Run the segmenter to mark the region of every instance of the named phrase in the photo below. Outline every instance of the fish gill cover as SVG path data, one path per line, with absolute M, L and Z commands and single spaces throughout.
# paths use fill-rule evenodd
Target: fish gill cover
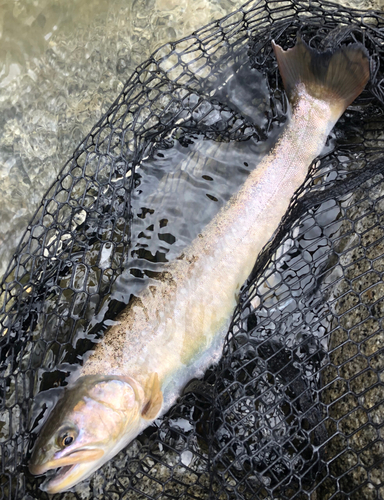
M 68 377 L 131 296 L 160 272 L 162 263 L 176 256 L 245 178 L 286 120 L 286 102 L 271 45 L 272 38 L 286 49 L 294 45 L 298 31 L 307 43 L 320 50 L 355 41 L 365 44 L 372 62 L 372 79 L 366 90 L 339 120 L 319 161 L 315 162 L 273 238 L 256 261 L 252 275 L 243 288 L 227 337 L 222 360 L 200 380 L 189 383 L 178 403 L 166 415 L 75 490 L 52 498 L 159 499 L 378 499 L 384 497 L 384 395 L 383 374 L 384 248 L 383 105 L 382 48 L 384 41 L 384 19 L 378 14 L 361 12 L 319 1 L 248 2 L 239 10 L 180 41 L 162 47 L 134 73 L 108 112 L 83 140 L 46 195 L 26 231 L 1 285 L 0 390 L 1 499 L 43 499 L 49 496 L 38 488 L 44 479 L 31 477 L 26 467 L 32 444 L 47 413 Z M 166 196 L 175 201 L 172 209 L 162 206 Z M 183 211 L 189 200 L 190 215 Z

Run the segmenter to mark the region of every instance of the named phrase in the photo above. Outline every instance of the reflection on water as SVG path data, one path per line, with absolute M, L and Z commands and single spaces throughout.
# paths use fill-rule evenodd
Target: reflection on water
M 112 296 L 125 303 L 129 302 L 129 293 L 137 293 L 154 273 L 162 270 L 162 263 L 171 261 L 181 254 L 183 250 L 209 222 L 237 189 L 245 180 L 248 174 L 254 167 L 255 160 L 260 154 L 261 145 L 253 139 L 238 143 L 216 143 L 195 135 L 190 137 L 188 146 L 175 140 L 172 148 L 168 150 L 158 151 L 155 158 L 143 162 L 138 172 L 142 181 L 133 194 L 132 203 L 134 216 L 129 267 L 117 280 Z M 175 203 L 175 200 L 182 200 L 182 203 Z

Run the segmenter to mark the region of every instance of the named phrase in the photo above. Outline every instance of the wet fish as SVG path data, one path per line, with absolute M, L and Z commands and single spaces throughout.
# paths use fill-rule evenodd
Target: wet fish
M 167 266 L 157 287 L 150 286 L 125 309 L 81 369 L 79 378 L 68 386 L 44 425 L 35 444 L 29 466 L 31 474 L 42 474 L 52 469 L 61 468 L 42 486 L 49 494 L 64 491 L 86 478 L 117 453 L 173 404 L 188 381 L 203 374 L 207 367 L 219 359 L 230 316 L 234 309 L 240 288 L 249 275 L 259 252 L 273 234 L 289 205 L 292 195 L 304 180 L 311 162 L 321 153 L 331 129 L 347 107 L 361 92 L 369 79 L 369 60 L 365 49 L 360 43 L 319 54 L 298 38 L 295 47 L 286 51 L 273 43 L 275 55 L 292 110 L 290 120 L 275 146 L 251 174 L 238 192 L 178 258 Z

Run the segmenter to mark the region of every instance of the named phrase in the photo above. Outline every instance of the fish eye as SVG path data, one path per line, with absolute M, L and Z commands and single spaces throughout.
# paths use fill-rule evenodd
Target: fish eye
M 68 430 L 70 431 L 66 431 L 59 436 L 58 440 L 58 444 L 63 448 L 70 446 L 72 444 L 76 437 L 76 433 L 74 431 Z

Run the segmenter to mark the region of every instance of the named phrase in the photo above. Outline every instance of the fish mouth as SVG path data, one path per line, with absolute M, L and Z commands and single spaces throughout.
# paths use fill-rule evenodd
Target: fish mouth
M 66 456 L 51 460 L 43 464 L 29 466 L 30 472 L 35 475 L 47 473 L 47 479 L 41 486 L 42 490 L 51 494 L 65 491 L 69 489 L 80 481 L 87 478 L 92 472 L 98 468 L 104 455 L 104 451 L 100 449 L 90 449 L 86 450 L 76 451 Z
M 52 494 L 60 492 L 71 487 L 68 480 L 69 476 L 73 473 L 78 466 L 78 464 L 63 466 L 57 469 L 51 471 L 50 477 L 47 478 L 41 486 L 42 490 L 50 494 Z

